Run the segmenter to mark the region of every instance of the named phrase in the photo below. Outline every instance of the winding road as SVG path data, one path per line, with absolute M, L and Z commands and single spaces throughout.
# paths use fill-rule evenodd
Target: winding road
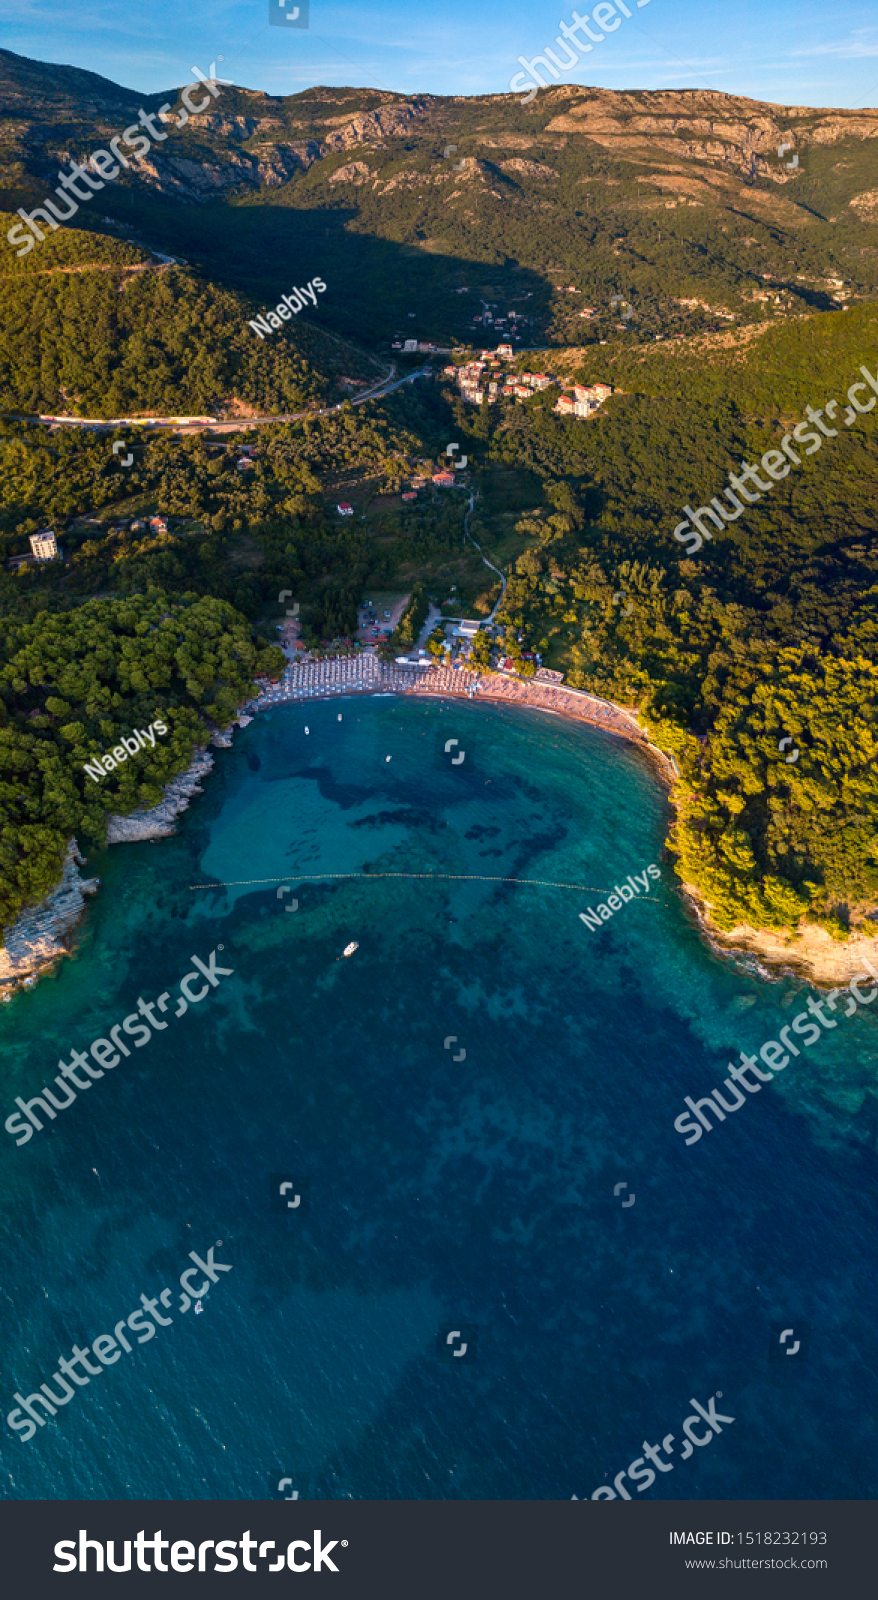
M 6 414 L 9 419 L 36 422 L 51 422 L 64 426 L 89 428 L 98 431 L 107 431 L 122 427 L 166 427 L 181 435 L 202 432 L 207 429 L 215 433 L 225 433 L 248 430 L 269 424 L 311 419 L 331 415 L 342 410 L 346 402 L 342 401 L 332 406 L 289 414 L 281 414 L 231 420 L 182 420 L 177 417 L 123 417 L 111 419 L 100 419 L 24 414 Z M 366 390 L 350 400 L 351 406 L 382 397 L 421 377 L 429 374 L 430 368 L 429 360 L 420 368 L 401 377 L 396 377 L 396 363 L 392 360 L 387 374 Z

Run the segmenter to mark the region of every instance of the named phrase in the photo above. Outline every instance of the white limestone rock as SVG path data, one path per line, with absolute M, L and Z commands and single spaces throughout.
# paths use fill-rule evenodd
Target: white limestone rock
M 135 811 L 126 816 L 110 815 L 107 825 L 107 843 L 111 844 L 167 837 L 175 832 L 177 818 L 187 807 L 192 796 L 203 792 L 199 781 L 213 768 L 214 760 L 206 749 L 198 752 L 187 771 L 175 778 L 165 787 L 162 801 L 156 807 L 143 811 Z
M 24 908 L 16 921 L 5 933 L 5 946 L 0 952 L 0 994 L 5 1000 L 17 985 L 33 980 L 69 951 L 65 940 L 85 910 L 85 896 L 98 890 L 99 879 L 82 879 L 78 868 L 84 864 L 75 840 L 70 840 L 59 883 L 39 905 Z

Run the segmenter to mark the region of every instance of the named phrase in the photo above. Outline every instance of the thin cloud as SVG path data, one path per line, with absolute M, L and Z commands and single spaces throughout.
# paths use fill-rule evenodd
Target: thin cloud
M 837 44 L 821 44 L 807 49 L 791 51 L 792 58 L 825 57 L 829 56 L 844 59 L 859 59 L 878 55 L 878 40 L 872 43 L 853 41 Z

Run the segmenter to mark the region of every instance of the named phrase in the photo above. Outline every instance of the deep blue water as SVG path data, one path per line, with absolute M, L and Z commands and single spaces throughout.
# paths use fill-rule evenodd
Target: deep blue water
M 20 1147 L 2 1132 L 0 1272 L 2 1415 L 53 1375 L 59 1362 L 168 1287 L 171 1324 L 97 1375 L 28 1442 L 1 1425 L 0 1480 L 7 1498 L 266 1498 L 285 1474 L 303 1497 L 587 1497 L 670 1433 L 678 1442 L 646 1498 L 866 1498 L 877 1492 L 875 1148 L 857 1115 L 878 1063 L 874 1020 L 867 1011 L 846 1022 L 691 1149 L 672 1128 L 686 1095 L 707 1095 L 742 1049 L 756 1049 L 804 1005 L 810 989 L 717 958 L 693 927 L 662 854 L 668 802 L 636 751 L 536 711 L 361 698 L 279 710 L 257 720 L 225 752 L 172 840 L 92 853 L 88 870 L 102 875 L 73 959 L 0 1011 L 4 1116 L 51 1081 L 62 1060 L 168 989 L 167 1026 Z M 577 917 L 601 893 L 474 880 L 525 877 L 608 890 L 653 861 L 662 877 L 596 932 Z M 215 1259 L 234 1265 L 204 1297 L 204 1315 L 180 1311 L 179 1274 L 220 1239 Z M 217 949 L 233 974 L 180 1017 L 172 1016 L 181 977 Z M 682 1461 L 682 1420 L 716 1393 L 734 1423 Z M 770 1325 L 811 1323 L 809 1359 L 769 1363 Z M 307 1182 L 310 1212 L 270 1210 L 272 1172 Z M 439 1359 L 436 1335 L 469 1329 L 466 1356 Z M 453 736 L 467 757 L 455 768 L 436 752 Z

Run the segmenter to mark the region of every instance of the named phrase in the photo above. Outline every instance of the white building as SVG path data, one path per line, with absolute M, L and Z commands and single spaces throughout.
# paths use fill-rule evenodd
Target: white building
M 57 559 L 59 554 L 54 533 L 51 529 L 44 529 L 29 537 L 30 546 L 34 557 L 37 561 L 47 561 Z
M 612 387 L 604 383 L 598 383 L 590 385 L 575 384 L 574 389 L 576 401 L 593 401 L 599 404 L 612 393 Z

